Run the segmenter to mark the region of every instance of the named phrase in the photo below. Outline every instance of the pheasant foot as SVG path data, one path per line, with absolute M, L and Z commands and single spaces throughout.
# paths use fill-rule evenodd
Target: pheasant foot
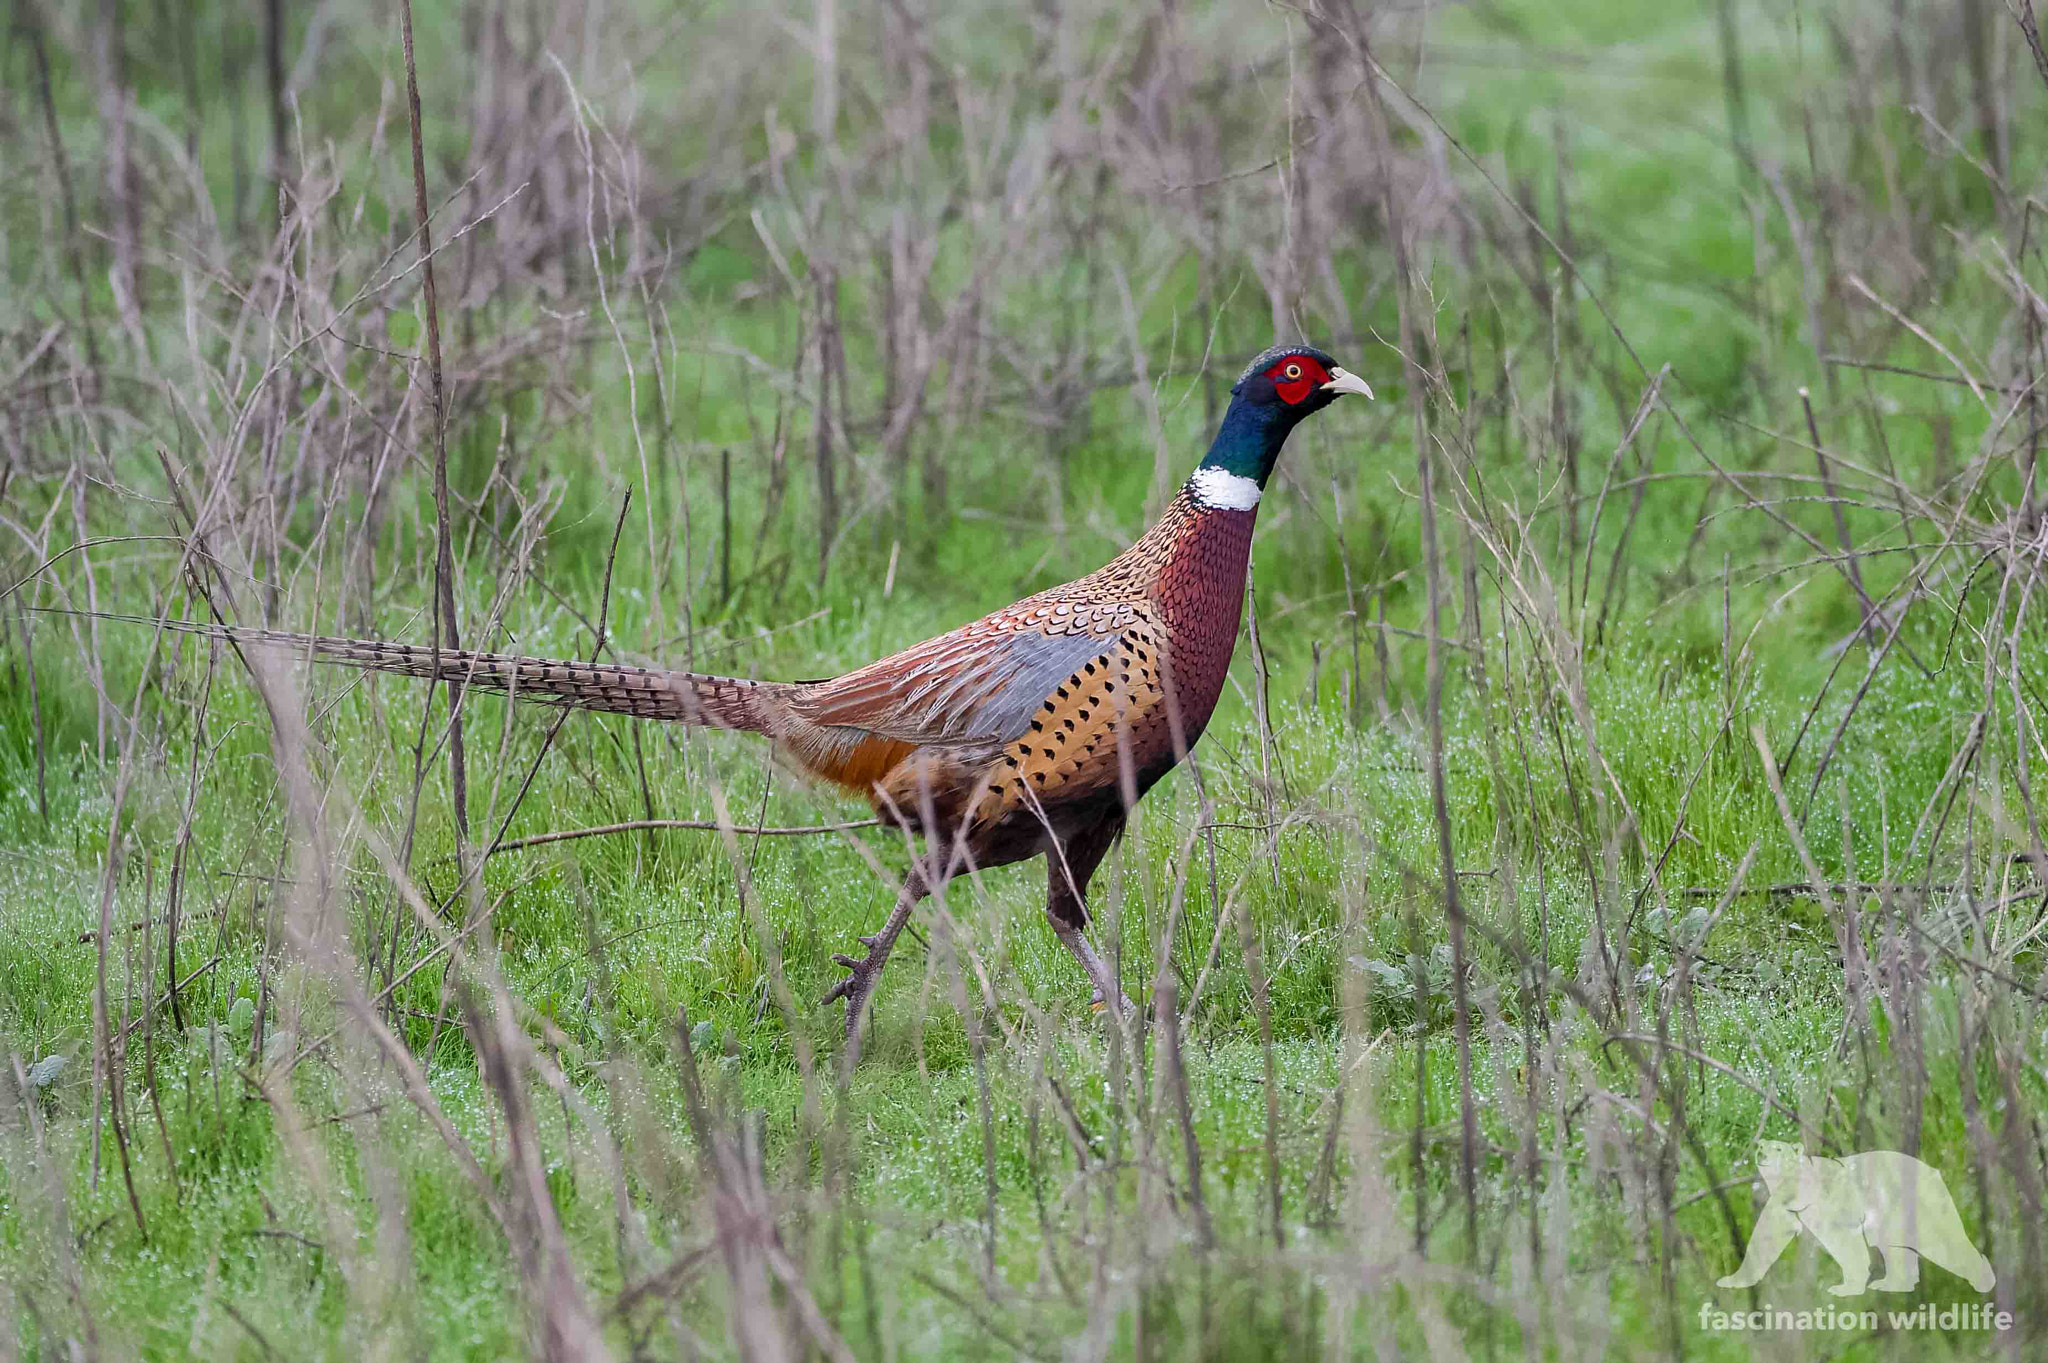
M 882 972 L 895 941 L 907 923 L 916 900 L 907 893 L 898 903 L 887 922 L 873 935 L 861 936 L 857 940 L 868 949 L 862 958 L 856 959 L 844 954 L 835 954 L 832 959 L 850 972 L 821 999 L 821 1006 L 842 999 L 846 1001 L 844 1066 L 849 1073 L 858 1060 L 866 1007 L 880 980 Z

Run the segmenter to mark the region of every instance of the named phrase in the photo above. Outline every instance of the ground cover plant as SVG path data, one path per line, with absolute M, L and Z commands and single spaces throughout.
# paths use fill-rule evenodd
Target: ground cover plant
M 122 4 L 15 0 L 0 64 L 0 1358 L 2036 1358 L 2044 1348 L 2044 1145 L 2048 475 L 2044 476 L 2048 62 L 2029 0 L 1689 4 L 839 6 Z M 1262 503 L 1248 611 L 1222 707 L 1192 759 L 1145 799 L 1094 883 L 1092 936 L 1139 1007 L 1126 1022 L 1090 1013 L 1087 983 L 1045 925 L 1037 865 L 959 878 L 919 911 L 883 982 L 859 1067 L 843 1068 L 832 956 L 879 923 L 916 849 L 738 736 L 535 709 L 229 645 L 216 622 L 786 678 L 828 677 L 1107 561 L 1157 515 L 1203 452 L 1239 367 L 1277 338 L 1324 346 L 1377 389 L 1295 434 Z M 1935 1169 L 1996 1281 L 1985 1291 L 1931 1259 L 1907 1291 L 1832 1296 L 1844 1268 L 1807 1233 L 1753 1286 L 1727 1288 L 1769 1203 L 1760 1140 L 1823 1159 L 1900 1150 Z

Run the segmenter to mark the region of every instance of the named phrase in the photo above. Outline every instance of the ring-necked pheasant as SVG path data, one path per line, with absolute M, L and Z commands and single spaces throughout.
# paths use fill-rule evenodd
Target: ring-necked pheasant
M 1099 570 L 829 681 L 784 683 L 565 661 L 256 630 L 227 631 L 242 642 L 281 645 L 327 662 L 461 683 L 525 700 L 759 733 L 775 741 L 803 770 L 868 798 L 883 820 L 925 837 L 928 850 L 911 868 L 892 912 L 860 958 L 834 956 L 849 972 L 822 1001 L 845 1000 L 849 1060 L 857 1051 L 864 1012 L 895 941 L 919 900 L 963 869 L 1001 866 L 1045 853 L 1049 864 L 1047 919 L 1093 982 L 1096 1001 L 1129 1007 L 1108 967 L 1086 942 L 1086 888 L 1138 799 L 1181 760 L 1202 733 L 1219 699 L 1238 630 L 1256 510 L 1283 443 L 1296 424 L 1346 392 L 1372 396 L 1369 386 L 1318 349 L 1301 345 L 1270 348 L 1245 369 L 1208 453 L 1161 519 L 1125 552 Z

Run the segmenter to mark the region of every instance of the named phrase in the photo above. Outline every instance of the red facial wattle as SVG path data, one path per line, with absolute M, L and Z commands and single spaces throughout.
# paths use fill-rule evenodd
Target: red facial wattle
M 1297 405 L 1331 379 L 1329 372 L 1316 360 L 1307 356 L 1293 356 L 1282 360 L 1266 371 L 1281 399 L 1290 405 Z

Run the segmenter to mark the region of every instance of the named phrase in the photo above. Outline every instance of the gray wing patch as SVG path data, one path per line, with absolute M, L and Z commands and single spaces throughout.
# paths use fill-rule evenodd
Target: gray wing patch
M 1028 628 L 976 635 L 957 634 L 918 647 L 827 684 L 816 694 L 798 701 L 795 709 L 813 722 L 918 744 L 1001 745 L 1022 734 L 1047 698 L 1071 676 L 1115 645 L 1115 637 L 1078 632 L 1050 636 Z
M 1085 633 L 1051 636 L 1019 632 L 1011 637 L 1003 665 L 1008 674 L 998 689 L 976 710 L 975 725 L 990 742 L 1006 743 L 1021 736 L 1049 697 L 1089 662 L 1103 656 L 1116 646 L 1117 636 L 1097 636 Z

